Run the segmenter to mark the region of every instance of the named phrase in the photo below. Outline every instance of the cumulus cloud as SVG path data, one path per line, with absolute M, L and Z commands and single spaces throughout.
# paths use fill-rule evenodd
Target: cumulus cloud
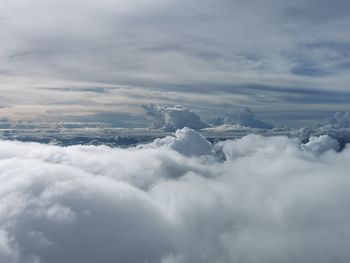
M 306 142 L 312 137 L 318 137 L 323 135 L 327 135 L 332 138 L 337 140 L 340 144 L 342 149 L 346 144 L 350 142 L 350 116 L 348 112 L 336 112 L 332 118 L 324 124 L 320 125 L 315 128 L 308 127 L 304 127 L 298 130 L 290 132 L 294 135 L 298 136 L 302 141 Z
M 349 112 L 336 112 L 332 118 L 324 125 L 327 126 L 328 126 L 336 128 L 350 128 L 350 116 Z
M 182 128 L 187 127 L 194 129 L 201 129 L 209 127 L 209 124 L 204 121 L 196 112 L 185 107 L 180 105 L 170 106 L 165 106 L 150 104 L 142 105 L 142 106 L 146 113 L 151 118 L 153 122 L 152 127 L 155 128 L 161 128 L 168 131 L 175 131 Z
M 157 141 L 145 146 L 123 149 L 100 146 L 75 146 L 67 147 L 0 140 L 0 261 L 5 262 L 25 263 L 30 262 L 99 262 L 103 263 L 122 262 L 160 262 L 164 263 L 213 262 L 349 262 L 350 254 L 347 245 L 350 241 L 350 229 L 348 204 L 350 200 L 349 188 L 350 148 L 337 153 L 322 145 L 333 145 L 331 139 L 324 137 L 312 140 L 312 144 L 301 146 L 296 139 L 250 135 L 238 140 L 221 142 L 212 146 L 193 130 L 186 129 L 176 132 L 176 137 Z M 222 152 L 224 159 L 210 158 L 213 153 L 209 149 Z M 186 152 L 186 145 L 193 150 L 198 142 L 201 150 Z M 323 151 L 314 150 L 319 143 Z
M 336 151 L 340 151 L 340 146 L 338 141 L 337 140 L 332 138 L 327 135 L 321 135 L 323 136 L 316 137 L 314 136 L 310 137 L 308 142 L 304 144 L 301 145 L 301 149 L 312 152 L 316 154 L 321 154 L 331 149 Z
M 257 119 L 255 114 L 250 108 L 246 106 L 242 112 L 237 116 L 233 114 L 228 115 L 224 121 L 227 124 L 231 124 L 236 123 L 242 126 L 253 128 L 264 129 L 272 129 L 273 125 Z
M 161 139 L 156 139 L 153 144 L 157 147 L 162 146 L 166 146 L 171 148 L 178 152 L 187 156 L 191 156 L 212 155 L 212 146 L 210 142 L 206 140 L 204 136 L 193 130 L 187 127 L 176 131 L 174 136 L 167 136 Z

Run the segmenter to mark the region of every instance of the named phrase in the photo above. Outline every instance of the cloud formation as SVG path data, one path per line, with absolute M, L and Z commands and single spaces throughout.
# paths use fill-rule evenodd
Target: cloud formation
M 332 138 L 337 140 L 340 144 L 341 148 L 345 147 L 346 144 L 350 142 L 350 119 L 349 112 L 336 112 L 332 118 L 324 124 L 320 124 L 319 126 L 314 128 L 310 127 L 304 127 L 298 130 L 290 132 L 295 135 L 305 142 L 309 140 L 309 138 L 314 137 L 318 137 L 324 135 L 326 135 Z
M 107 263 L 118 262 L 160 262 L 164 263 L 213 262 L 223 263 L 236 262 L 349 262 L 350 254 L 347 245 L 350 241 L 350 229 L 348 205 L 350 201 L 349 187 L 350 179 L 348 175 L 350 151 L 347 147 L 341 152 L 332 151 L 333 141 L 325 137 L 313 140 L 313 147 L 299 145 L 298 140 L 285 137 L 266 137 L 250 135 L 238 140 L 221 142 L 212 146 L 193 130 L 185 129 L 177 132 L 177 138 L 168 138 L 160 144 L 154 143 L 140 147 L 122 149 L 103 146 L 75 146 L 67 147 L 0 140 L 0 261 L 5 262 L 23 263 L 32 262 L 95 262 Z M 190 144 L 198 140 L 213 151 L 197 151 L 190 157 L 184 151 L 186 143 L 195 148 L 196 143 Z M 326 145 L 321 152 L 312 150 L 317 144 Z M 219 150 L 225 158 L 215 158 Z
M 154 145 L 157 147 L 162 146 L 166 146 L 184 155 L 189 156 L 194 156 L 209 155 L 213 154 L 212 144 L 208 141 L 207 141 L 205 137 L 199 133 L 187 127 L 177 130 L 173 136 L 166 136 L 165 138 L 157 139 L 150 145 Z
M 274 125 L 265 122 L 256 118 L 255 114 L 247 105 L 244 109 L 238 116 L 233 114 L 228 115 L 224 121 L 225 124 L 239 124 L 239 125 L 251 128 L 266 129 L 272 129 Z
M 175 131 L 182 128 L 187 127 L 198 130 L 211 126 L 203 120 L 196 112 L 185 107 L 180 105 L 170 106 L 165 106 L 150 104 L 147 105 L 143 104 L 142 107 L 146 113 L 151 119 L 153 121 L 152 128 L 159 128 L 163 129 L 167 131 Z
M 324 126 L 328 127 L 339 128 L 350 128 L 350 113 L 348 112 L 336 112 L 334 115 Z
M 327 135 L 322 135 L 318 137 L 314 136 L 310 137 L 308 142 L 307 143 L 300 145 L 303 150 L 312 152 L 317 155 L 319 155 L 331 149 L 335 151 L 339 151 L 340 150 L 340 146 L 338 141 L 337 140 L 332 138 Z

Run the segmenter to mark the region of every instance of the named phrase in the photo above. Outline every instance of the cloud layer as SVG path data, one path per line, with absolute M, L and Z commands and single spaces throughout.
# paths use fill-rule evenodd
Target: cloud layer
M 266 137 L 250 135 L 236 141 L 227 141 L 212 145 L 194 131 L 187 129 L 177 132 L 175 137 L 164 141 L 127 149 L 111 148 L 104 146 L 77 146 L 67 147 L 7 141 L 0 141 L 0 261 L 5 262 L 33 263 L 84 262 L 136 262 L 188 263 L 211 262 L 225 263 L 233 262 L 349 262 L 350 254 L 347 245 L 350 241 L 350 229 L 348 205 L 350 201 L 349 187 L 350 179 L 348 175 L 350 151 L 347 147 L 341 152 L 334 152 L 335 141 L 326 137 L 315 139 L 307 145 L 299 145 L 298 141 L 284 137 Z M 200 146 L 198 151 L 186 152 L 197 139 Z
M 350 38 L 348 32 L 350 6 L 348 0 L 302 0 L 298 1 L 256 0 L 203 0 L 200 5 L 194 0 L 162 1 L 156 0 L 142 1 L 108 0 L 94 1 L 88 0 L 62 1 L 46 0 L 3 0 L 0 9 L 0 27 L 3 40 L 0 44 L 0 115 L 13 119 L 67 119 L 74 116 L 77 122 L 81 116 L 95 116 L 95 121 L 105 112 L 142 113 L 137 107 L 141 103 L 182 104 L 210 115 L 223 115 L 227 109 L 239 110 L 244 104 L 257 107 L 265 120 L 286 119 L 285 114 L 310 120 L 313 113 L 325 116 L 324 110 L 348 110 L 349 92 Z

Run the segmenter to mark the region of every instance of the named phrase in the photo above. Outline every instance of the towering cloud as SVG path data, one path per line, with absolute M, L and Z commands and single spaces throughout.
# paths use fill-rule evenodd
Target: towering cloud
M 336 112 L 332 118 L 325 124 L 325 126 L 329 126 L 335 128 L 350 128 L 350 116 L 349 112 Z
M 201 129 L 209 127 L 209 124 L 204 121 L 196 112 L 180 105 L 170 106 L 163 106 L 151 104 L 146 105 L 142 105 L 142 106 L 146 113 L 151 118 L 153 122 L 152 127 L 159 128 L 169 131 L 173 131 L 187 127 L 194 129 Z
M 79 146 L 67 147 L 7 141 L 0 141 L 0 261 L 17 263 L 50 262 L 79 262 L 94 263 L 131 262 L 191 263 L 216 262 L 220 263 L 239 262 L 245 263 L 264 262 L 350 262 L 350 253 L 347 245 L 350 241 L 349 203 L 350 199 L 349 189 L 350 149 L 337 152 L 332 149 L 335 143 L 327 137 L 315 138 L 306 145 L 299 145 L 297 140 L 284 137 L 266 137 L 250 135 L 236 141 L 227 141 L 212 145 L 193 130 L 185 129 L 177 132 L 175 137 L 133 148 L 123 149 L 100 146 Z M 214 153 L 220 151 L 226 158 L 216 158 Z M 186 153 L 186 144 L 192 150 Z
M 246 106 L 243 111 L 239 114 L 238 115 L 232 114 L 228 115 L 226 118 L 225 123 L 229 124 L 233 124 L 237 123 L 243 126 L 252 128 L 267 129 L 272 129 L 273 125 L 260 120 L 256 118 L 255 114 L 250 108 Z

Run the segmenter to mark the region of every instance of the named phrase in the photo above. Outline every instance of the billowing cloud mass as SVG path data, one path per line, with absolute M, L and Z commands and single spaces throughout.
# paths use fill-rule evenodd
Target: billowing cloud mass
M 299 130 L 291 132 L 296 135 L 300 138 L 305 142 L 312 136 L 318 136 L 327 135 L 335 139 L 340 143 L 341 147 L 343 147 L 350 142 L 350 117 L 349 112 L 336 112 L 332 118 L 324 124 L 319 126 L 315 128 L 308 127 L 304 127 Z
M 33 263 L 85 262 L 89 263 L 136 262 L 188 263 L 271 262 L 349 262 L 350 224 L 349 220 L 350 184 L 350 150 L 348 146 L 340 152 L 334 151 L 335 141 L 326 137 L 315 138 L 306 145 L 299 145 L 298 140 L 285 137 L 266 137 L 250 135 L 240 139 L 211 145 L 193 130 L 185 129 L 176 133 L 174 138 L 168 138 L 142 146 L 124 149 L 101 146 L 75 146 L 67 147 L 10 141 L 0 141 L 0 262 Z M 200 148 L 195 150 L 197 140 Z M 187 153 L 186 144 L 191 150 Z
M 152 127 L 155 128 L 161 128 L 168 131 L 173 131 L 187 127 L 194 129 L 201 129 L 209 127 L 209 124 L 204 121 L 196 112 L 185 107 L 180 105 L 170 106 L 165 106 L 150 104 L 146 105 L 142 105 L 142 106 L 146 113 L 151 118 L 153 122 Z
M 301 145 L 302 150 L 310 151 L 316 154 L 321 154 L 331 149 L 338 151 L 340 150 L 340 146 L 338 141 L 337 140 L 332 138 L 327 135 L 322 135 L 318 137 L 316 137 L 312 136 L 307 143 Z
M 212 146 L 210 142 L 206 140 L 204 136 L 193 130 L 187 127 L 176 131 L 174 136 L 167 136 L 164 138 L 156 139 L 152 145 L 159 146 L 167 146 L 184 155 L 189 156 L 208 155 L 212 153 Z

